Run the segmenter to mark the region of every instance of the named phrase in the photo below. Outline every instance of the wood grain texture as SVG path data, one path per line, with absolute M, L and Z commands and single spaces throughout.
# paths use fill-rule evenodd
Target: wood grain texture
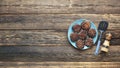
M 65 62 L 69 61 L 70 62 L 91 62 L 89 61 L 96 62 L 100 61 L 111 62 L 119 62 L 120 60 L 119 53 L 120 55 L 120 48 L 119 44 L 118 46 L 110 46 L 109 51 L 110 52 L 105 55 L 106 54 L 99 54 L 99 56 L 96 56 L 93 54 L 95 49 L 95 46 L 90 49 L 89 49 L 85 51 L 78 50 L 73 48 L 72 46 L 67 45 L 61 46 L 57 46 L 57 45 L 55 46 L 11 46 L 13 47 L 9 46 L 4 46 L 0 47 L 0 60 L 3 61 L 14 61 L 18 62 L 17 61 L 21 62 L 25 61 L 23 62 L 33 62 L 37 61 L 35 62 L 42 61 L 40 62 L 45 61 L 61 61 Z
M 47 9 L 39 7 L 40 6 L 33 6 L 35 7 L 31 6 L 21 6 L 23 7 L 19 6 L 0 6 L 0 10 L 1 8 L 0 13 L 1 14 L 27 14 L 25 13 L 30 14 L 76 14 L 74 13 L 78 14 L 82 13 L 80 14 L 119 14 L 120 13 L 119 10 L 120 12 L 120 7 L 112 7 L 108 6 L 110 7 L 102 6 L 97 6 L 95 7 L 91 6 L 87 7 L 89 6 L 84 7 L 80 7 L 68 8 L 67 7 L 61 8 L 62 7 L 58 8 L 47 8 Z M 102 10 L 99 10 L 100 9 Z
M 48 0 L 8 0 L 10 1 L 6 0 L 1 0 L 0 5 L 3 6 L 1 5 L 5 6 L 9 5 L 7 6 L 21 5 L 35 5 L 46 6 L 50 6 L 50 5 L 58 7 L 56 6 L 62 6 L 66 5 L 64 6 L 72 4 L 74 7 L 75 3 L 76 5 L 87 6 L 104 6 L 102 5 L 109 6 L 115 6 L 113 7 L 117 6 L 120 6 L 119 2 L 120 2 L 119 0 L 97 0 L 99 1 L 93 0 L 88 0 L 90 1 L 86 0 L 50 0 L 52 1 Z
M 32 68 L 34 67 L 39 68 L 49 68 L 47 67 L 54 68 L 71 68 L 77 67 L 88 68 L 102 68 L 100 67 L 107 68 L 119 68 L 120 66 L 120 36 L 120 3 L 119 5 L 120 0 L 0 0 L 0 68 L 25 68 L 27 67 Z M 85 51 L 78 50 L 71 46 L 68 41 L 67 38 L 67 30 L 70 24 L 76 20 L 82 18 L 84 18 L 93 21 L 98 28 L 98 24 L 101 20 L 105 20 L 109 22 L 109 26 L 107 32 L 111 32 L 113 36 L 111 42 L 109 53 L 105 54 L 99 54 L 98 56 L 94 56 L 93 53 L 96 47 L 97 46 L 93 46 L 92 48 Z M 103 34 L 102 41 L 103 41 L 105 37 Z M 11 46 L 14 45 L 16 46 Z M 6 61 L 7 63 L 4 62 Z M 31 62 L 33 63 L 28 63 Z
M 84 0 L 85 1 L 81 0 L 50 0 L 52 1 L 46 0 L 33 0 L 35 1 L 31 0 L 30 1 L 28 0 L 12 0 L 6 1 L 8 0 L 2 0 L 0 4 L 0 9 L 3 9 L 1 10 L 0 11 L 1 15 L 3 13 L 14 13 L 12 14 L 17 13 L 17 14 L 20 13 L 65 13 L 63 14 L 68 13 L 87 13 L 91 14 L 89 13 L 95 14 L 93 13 L 100 14 L 110 13 L 113 14 L 119 14 L 120 8 L 119 2 L 120 2 L 119 0 L 104 0 L 98 1 L 88 0 L 90 1 Z
M 76 7 L 85 6 L 106 6 L 106 7 L 108 6 L 117 7 L 115 6 L 120 7 L 120 3 L 119 5 L 120 0 L 96 0 L 98 1 L 94 0 L 70 0 L 72 5 L 72 6 Z
M 14 6 L 19 5 L 17 6 L 22 5 L 28 5 L 28 6 L 32 5 L 35 6 L 33 5 L 46 6 L 56 6 L 54 7 L 61 6 L 65 6 L 69 5 L 70 1 L 68 0 L 8 0 L 10 1 L 6 0 L 1 0 L 0 5 L 3 6 L 8 6 L 6 5 L 10 6 Z
M 119 68 L 120 66 L 120 62 L 16 62 L 18 63 L 14 62 L 0 62 L 0 67 L 7 68 L 12 68 L 10 67 L 15 68 L 29 68 L 27 67 L 32 68 L 34 67 L 35 68 Z
M 0 31 L 0 43 L 1 47 L 3 45 L 36 45 L 43 46 L 47 45 L 51 46 L 58 45 L 69 45 L 67 38 L 67 30 L 62 31 L 58 30 L 3 30 L 5 31 Z M 111 31 L 106 31 L 108 32 L 106 33 L 111 32 L 113 36 L 111 41 L 111 45 L 118 45 L 120 44 L 119 40 L 120 42 L 120 33 L 119 35 L 120 31 L 118 30 L 115 30 Z M 104 39 L 104 35 L 103 37 L 102 41 Z
M 101 20 L 105 20 L 109 22 L 109 28 L 107 29 L 120 29 L 120 14 L 44 14 L 36 15 L 32 14 L 34 15 L 0 15 L 0 29 L 62 29 L 60 30 L 64 29 L 68 29 L 68 28 L 72 22 L 73 22 L 78 19 L 83 18 L 90 20 L 94 22 L 97 27 L 98 25 L 98 24 Z

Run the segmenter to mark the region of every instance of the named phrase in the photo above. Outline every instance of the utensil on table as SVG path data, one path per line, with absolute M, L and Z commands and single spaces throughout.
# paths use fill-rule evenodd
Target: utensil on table
M 100 33 L 100 34 L 97 45 L 96 49 L 94 53 L 96 55 L 98 55 L 101 42 L 101 38 L 104 31 L 105 32 L 106 31 L 108 26 L 108 22 L 106 21 L 100 21 L 98 28 L 98 30 Z

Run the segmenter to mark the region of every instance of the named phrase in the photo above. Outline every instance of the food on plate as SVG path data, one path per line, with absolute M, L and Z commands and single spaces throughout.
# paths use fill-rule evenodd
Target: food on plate
M 78 35 L 80 39 L 85 40 L 87 37 L 87 31 L 85 30 L 81 30 L 81 31 Z
M 86 20 L 84 21 L 83 21 L 81 25 L 82 29 L 87 30 L 91 29 L 90 28 L 90 21 Z
M 87 40 L 86 38 L 85 45 L 91 47 L 93 44 L 93 39 L 92 38 L 88 38 Z
M 77 24 L 72 27 L 73 31 L 78 33 L 79 31 L 80 33 L 81 27 L 81 26 Z
M 94 38 L 96 34 L 96 33 L 95 29 L 89 29 L 88 34 L 89 37 Z
M 70 35 L 71 41 L 73 41 L 74 42 L 78 40 L 79 38 L 77 33 L 73 33 Z
M 91 22 L 87 20 L 82 20 L 84 21 L 79 23 L 81 24 L 77 23 L 75 24 L 70 28 L 72 29 L 72 33 L 70 35 L 70 40 L 73 42 L 74 46 L 75 46 L 79 49 L 86 49 L 88 47 L 92 47 L 94 43 L 94 41 L 93 40 L 97 33 L 95 29 L 94 30 L 94 26 L 92 26 Z
M 77 45 L 78 49 L 82 49 L 84 46 L 84 41 L 80 39 L 76 42 L 76 47 Z

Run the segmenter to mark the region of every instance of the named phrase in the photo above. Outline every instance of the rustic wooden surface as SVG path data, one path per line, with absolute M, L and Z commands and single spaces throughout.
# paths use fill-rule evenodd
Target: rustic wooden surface
M 17 62 L 19 63 L 13 62 L 5 62 L 7 63 L 0 62 L 1 64 L 0 63 L 1 67 L 5 68 L 9 67 L 10 68 L 119 68 L 120 67 L 119 63 L 120 64 L 119 62 L 113 62 L 115 63 L 109 62 L 36 62 L 38 63 L 34 62 L 23 62 L 25 63 L 21 62 Z
M 31 68 L 35 66 L 36 68 L 39 67 L 41 68 L 49 66 L 51 68 L 61 68 L 71 66 L 71 68 L 76 67 L 88 68 L 89 67 L 97 67 L 102 68 L 100 67 L 115 68 L 119 68 L 120 66 L 120 62 L 119 64 L 120 58 L 120 7 L 120 0 L 0 0 L 0 60 L 0 64 L 1 68 L 8 68 L 6 67 L 15 68 L 25 68 L 29 66 Z M 94 22 L 97 27 L 100 20 L 106 20 L 109 22 L 109 26 L 107 32 L 111 32 L 113 36 L 112 41 L 111 39 L 111 44 L 109 53 L 105 55 L 100 54 L 99 56 L 94 56 L 93 53 L 95 49 L 96 45 L 92 48 L 85 51 L 81 51 L 74 48 L 70 45 L 67 39 L 67 30 L 70 24 L 77 19 L 83 18 L 88 19 Z M 103 35 L 102 40 L 103 41 L 104 40 L 104 36 Z

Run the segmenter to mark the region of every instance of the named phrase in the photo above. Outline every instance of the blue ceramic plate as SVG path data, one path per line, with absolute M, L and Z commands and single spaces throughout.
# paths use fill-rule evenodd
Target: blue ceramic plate
M 77 48 L 76 43 L 71 41 L 70 36 L 71 33 L 73 33 L 72 27 L 77 24 L 80 24 L 85 20 L 87 19 L 80 19 L 75 21 L 69 26 L 68 33 L 68 40 L 73 47 Z M 98 31 L 95 25 L 92 21 L 90 21 L 91 25 L 91 29 L 92 28 L 96 30 L 96 35 L 93 39 L 94 44 L 97 40 L 98 36 Z M 81 50 L 85 50 L 89 48 L 88 46 L 83 46 L 85 47 Z

